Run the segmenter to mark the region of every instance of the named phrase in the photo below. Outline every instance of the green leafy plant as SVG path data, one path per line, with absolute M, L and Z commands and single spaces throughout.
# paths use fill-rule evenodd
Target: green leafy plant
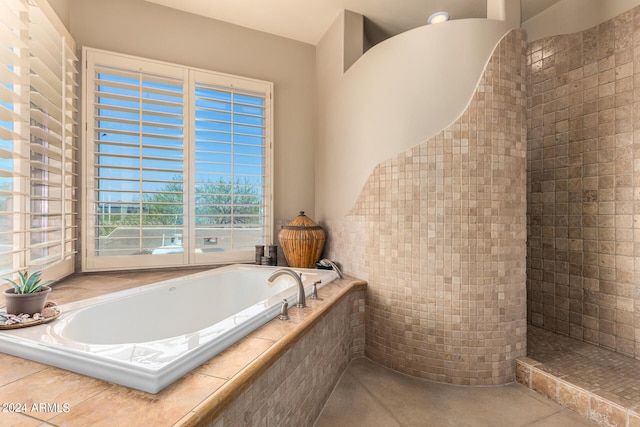
M 28 294 L 38 292 L 44 286 L 51 284 L 53 281 L 51 280 L 44 282 L 41 281 L 41 271 L 38 271 L 30 275 L 28 272 L 19 272 L 19 278 L 17 282 L 10 279 L 5 279 L 13 286 L 15 294 Z

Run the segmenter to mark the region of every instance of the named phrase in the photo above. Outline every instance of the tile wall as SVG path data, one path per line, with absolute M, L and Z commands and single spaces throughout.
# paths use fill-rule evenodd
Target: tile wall
M 468 107 L 454 124 L 423 143 L 375 167 L 351 213 L 345 218 L 324 223 L 328 232 L 327 255 L 342 264 L 346 272 L 368 281 L 365 354 L 373 360 L 391 368 L 418 377 L 457 384 L 478 385 L 499 384 L 514 381 L 515 359 L 526 354 L 525 262 L 526 246 L 526 134 L 525 39 L 523 30 L 513 30 L 500 42 L 491 58 Z
M 528 260 L 527 270 L 528 320 L 534 325 L 605 347 L 636 358 L 640 356 L 640 290 L 638 286 L 640 260 L 640 157 L 640 92 L 640 8 L 635 8 L 590 30 L 575 34 L 551 37 L 529 44 L 527 53 L 528 87 Z
M 212 427 L 224 427 L 258 425 L 280 425 L 303 426 L 313 425 L 338 381 L 352 359 L 363 356 L 365 316 L 364 290 L 351 293 L 341 301 L 276 362 L 269 370 L 253 383 L 215 420 L 208 425 Z

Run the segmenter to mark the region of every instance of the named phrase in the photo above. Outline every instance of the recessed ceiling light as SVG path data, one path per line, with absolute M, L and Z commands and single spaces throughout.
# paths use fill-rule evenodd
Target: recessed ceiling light
M 444 11 L 440 11 L 432 14 L 427 20 L 428 24 L 435 24 L 447 21 L 450 19 L 450 14 Z

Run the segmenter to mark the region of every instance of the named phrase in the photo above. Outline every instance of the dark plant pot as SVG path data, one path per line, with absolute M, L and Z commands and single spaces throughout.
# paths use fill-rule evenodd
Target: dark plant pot
M 3 291 L 5 298 L 7 314 L 28 314 L 32 316 L 36 313 L 41 313 L 43 309 L 51 289 L 49 286 L 43 286 L 38 292 L 27 294 L 16 294 L 14 288 L 7 289 Z

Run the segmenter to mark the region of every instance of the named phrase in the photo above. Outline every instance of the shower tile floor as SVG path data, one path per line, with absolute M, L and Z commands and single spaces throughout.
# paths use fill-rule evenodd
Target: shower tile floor
M 626 408 L 634 408 L 640 404 L 640 361 L 624 355 L 572 338 L 529 325 L 528 330 L 528 357 L 544 365 L 546 371 L 554 373 L 558 377 L 570 383 L 580 385 L 580 388 L 591 391 L 599 395 L 605 396 L 610 400 Z
M 407 376 L 385 368 L 365 358 L 353 360 L 346 370 L 316 422 L 315 427 L 365 426 L 369 427 L 422 426 L 487 426 L 498 427 L 541 426 L 556 427 L 595 426 L 592 422 L 517 383 L 492 387 L 465 387 L 436 383 Z

